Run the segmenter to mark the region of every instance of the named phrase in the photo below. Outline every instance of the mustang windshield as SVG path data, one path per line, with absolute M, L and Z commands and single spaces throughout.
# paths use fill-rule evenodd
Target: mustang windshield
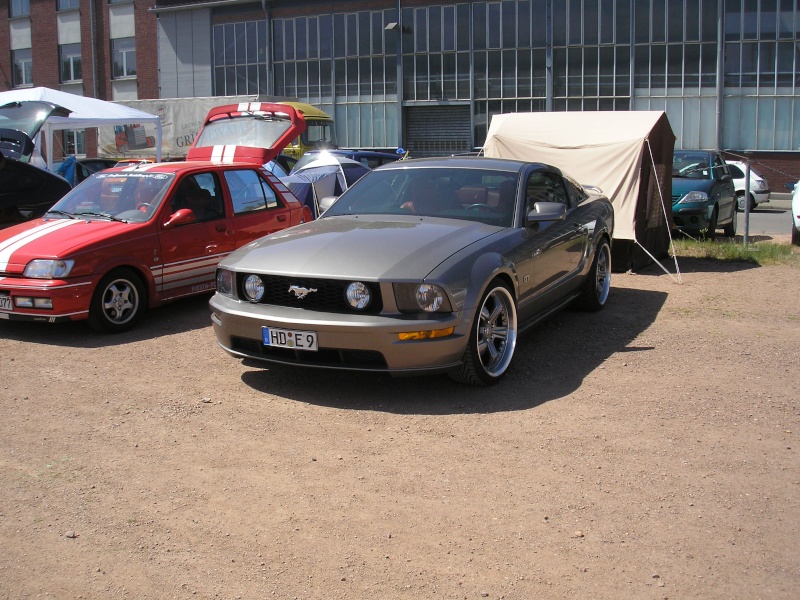
M 103 172 L 93 175 L 71 191 L 52 207 L 47 216 L 67 217 L 80 216 L 117 219 L 133 222 L 143 222 L 149 220 L 156 212 L 174 178 L 174 174 L 166 173 L 126 172 L 107 173 Z
M 379 214 L 411 215 L 471 220 L 502 227 L 512 227 L 517 194 L 517 173 L 485 169 L 441 168 L 405 168 L 370 171 L 350 188 L 324 213 L 323 217 L 342 215 Z

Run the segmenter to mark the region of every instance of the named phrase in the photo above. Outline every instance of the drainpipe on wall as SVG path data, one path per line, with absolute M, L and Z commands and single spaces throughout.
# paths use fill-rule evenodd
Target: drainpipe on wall
M 398 135 L 397 139 L 398 147 L 405 147 L 405 142 L 403 138 L 404 125 L 403 120 L 403 80 L 402 57 L 403 33 L 403 23 L 401 7 L 401 0 L 397 0 L 397 15 L 399 27 L 396 51 L 397 97 L 398 121 Z
M 546 7 L 546 55 L 545 59 L 546 75 L 546 99 L 545 112 L 552 112 L 553 108 L 553 40 L 552 29 L 553 25 L 552 10 L 552 2 L 547 2 Z
M 273 68 L 272 70 L 271 47 L 271 14 L 266 0 L 261 0 L 262 8 L 265 15 L 266 27 L 266 42 L 265 46 L 266 58 L 266 78 L 267 96 L 272 96 L 274 92 L 274 87 L 272 78 Z
M 724 31 L 723 8 L 723 0 L 718 0 L 717 5 L 717 55 L 716 108 L 716 118 L 715 122 L 716 130 L 715 149 L 720 150 L 722 146 L 722 117 L 723 103 L 724 83 L 723 79 L 724 75 Z
M 90 0 L 89 4 L 90 6 L 90 25 L 91 47 L 92 77 L 93 82 L 92 97 L 94 98 L 98 98 L 97 66 L 96 53 L 96 35 L 95 12 L 95 0 Z

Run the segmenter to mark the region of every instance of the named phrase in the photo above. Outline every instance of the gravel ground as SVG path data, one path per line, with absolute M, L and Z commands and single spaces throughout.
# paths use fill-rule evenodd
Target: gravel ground
M 609 305 L 599 314 L 565 311 L 522 337 L 511 372 L 499 385 L 481 390 L 458 385 L 443 377 L 393 379 L 376 375 L 258 367 L 229 357 L 217 347 L 209 324 L 207 297 L 178 302 L 152 312 L 138 330 L 117 336 L 96 335 L 84 324 L 49 325 L 0 322 L 0 598 L 481 599 L 795 599 L 800 597 L 800 411 L 796 387 L 800 334 L 799 269 L 683 259 L 680 282 L 653 266 L 637 274 L 615 274 Z

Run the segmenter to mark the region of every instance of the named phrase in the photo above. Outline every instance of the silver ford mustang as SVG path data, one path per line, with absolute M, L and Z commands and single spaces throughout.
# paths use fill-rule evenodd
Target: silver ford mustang
M 210 302 L 215 333 L 220 346 L 233 356 L 301 366 L 408 374 L 447 372 L 455 379 L 473 385 L 495 384 L 510 367 L 518 333 L 570 303 L 592 312 L 603 308 L 609 294 L 613 211 L 611 203 L 595 189 L 582 187 L 551 165 L 480 157 L 411 160 L 385 165 L 367 174 L 333 203 L 317 220 L 264 237 L 234 252 L 220 263 L 216 277 L 216 293 Z

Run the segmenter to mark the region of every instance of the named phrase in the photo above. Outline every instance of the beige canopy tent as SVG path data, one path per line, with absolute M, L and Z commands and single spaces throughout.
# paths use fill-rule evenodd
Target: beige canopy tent
M 670 242 L 670 231 L 673 226 L 671 212 L 671 171 L 675 138 L 665 112 L 633 111 L 629 112 L 552 112 L 500 114 L 492 118 L 484 148 L 486 157 L 509 158 L 550 164 L 559 168 L 582 184 L 599 187 L 612 202 L 615 210 L 615 225 L 612 262 L 615 270 L 637 269 L 665 256 Z

